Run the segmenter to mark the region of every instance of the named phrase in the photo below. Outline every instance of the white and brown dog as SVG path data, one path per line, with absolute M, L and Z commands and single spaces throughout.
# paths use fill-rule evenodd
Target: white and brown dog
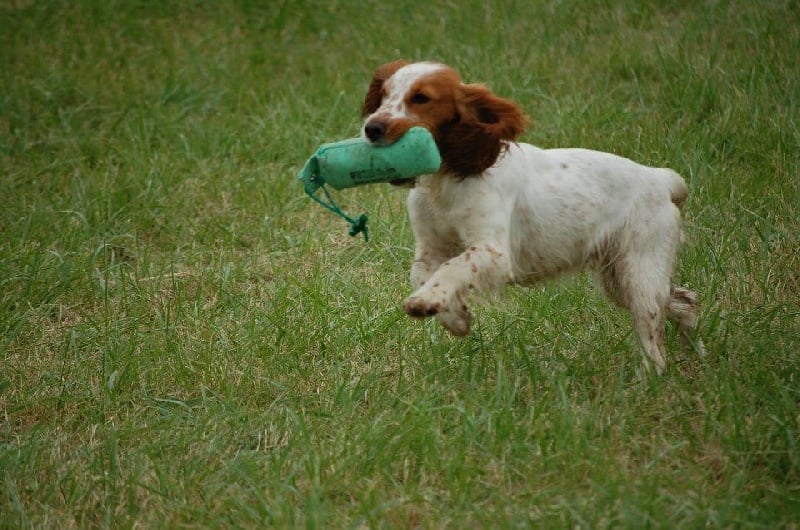
M 377 68 L 363 104 L 365 138 L 376 144 L 391 144 L 413 126 L 423 126 L 432 133 L 443 159 L 442 168 L 435 174 L 421 176 L 410 182 L 395 182 L 412 186 L 407 202 L 416 245 L 411 281 L 414 291 L 403 303 L 404 312 L 415 318 L 434 316 L 452 333 L 461 337 L 469 332 L 471 315 L 464 300 L 470 290 L 493 291 L 508 283 L 527 285 L 571 271 L 591 268 L 610 300 L 629 310 L 646 353 L 661 374 L 665 367 L 664 333 L 665 317 L 675 322 L 684 340 L 697 323 L 696 293 L 672 284 L 673 269 L 682 235 L 679 206 L 687 199 L 687 185 L 672 169 L 646 167 L 620 156 L 583 149 L 544 149 L 514 141 L 523 131 L 528 121 L 515 103 L 497 96 L 484 86 L 463 83 L 454 68 L 438 63 L 396 61 Z

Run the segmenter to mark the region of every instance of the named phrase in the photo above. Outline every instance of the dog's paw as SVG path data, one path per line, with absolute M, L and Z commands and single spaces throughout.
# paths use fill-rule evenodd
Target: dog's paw
M 433 316 L 452 334 L 456 336 L 465 336 L 469 334 L 472 317 L 466 305 L 458 299 L 449 304 L 443 301 L 434 301 L 418 295 L 412 295 L 405 300 L 403 304 L 403 309 L 405 313 L 414 318 L 424 318 Z
M 414 318 L 424 318 L 436 315 L 443 309 L 443 304 L 440 302 L 434 302 L 419 296 L 410 296 L 403 302 L 403 309 L 405 313 Z
M 468 335 L 470 330 L 472 316 L 466 306 L 465 304 L 457 311 L 442 311 L 437 314 L 436 318 L 449 332 L 455 336 L 462 337 Z

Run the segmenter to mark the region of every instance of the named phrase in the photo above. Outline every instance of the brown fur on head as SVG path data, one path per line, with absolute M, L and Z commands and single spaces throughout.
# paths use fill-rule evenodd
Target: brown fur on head
M 456 71 L 447 66 L 428 63 L 411 64 L 404 61 L 397 61 L 380 66 L 375 72 L 365 99 L 362 112 L 367 118 L 365 125 L 365 135 L 376 143 L 393 143 L 412 126 L 422 126 L 430 130 L 436 142 L 443 160 L 441 171 L 461 177 L 478 175 L 493 165 L 509 140 L 513 141 L 523 132 L 528 121 L 516 104 L 493 94 L 489 89 L 481 85 L 462 83 Z
M 375 70 L 366 95 L 362 108 L 362 117 L 365 117 L 375 112 L 380 106 L 383 96 L 383 84 L 387 80 L 398 70 L 410 62 L 402 60 L 397 60 L 382 65 Z

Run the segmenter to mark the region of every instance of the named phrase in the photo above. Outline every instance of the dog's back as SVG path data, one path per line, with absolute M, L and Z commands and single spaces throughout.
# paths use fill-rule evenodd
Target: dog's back
M 490 188 L 498 189 L 500 195 L 514 198 L 509 210 L 510 244 L 515 281 L 527 283 L 589 265 L 600 255 L 608 253 L 613 246 L 617 252 L 633 247 L 632 238 L 642 244 L 648 244 L 644 239 L 669 240 L 680 238 L 680 216 L 675 206 L 686 199 L 686 187 L 682 178 L 670 169 L 648 167 L 616 155 L 583 149 L 540 149 L 527 143 L 510 145 L 508 151 L 484 177 L 485 192 L 476 188 L 475 193 L 487 193 Z

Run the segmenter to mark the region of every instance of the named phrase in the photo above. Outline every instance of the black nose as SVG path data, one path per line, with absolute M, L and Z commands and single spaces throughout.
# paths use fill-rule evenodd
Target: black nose
M 370 141 L 375 142 L 379 141 L 384 135 L 386 131 L 385 125 L 381 122 L 368 122 L 364 127 L 364 132 L 366 136 Z

